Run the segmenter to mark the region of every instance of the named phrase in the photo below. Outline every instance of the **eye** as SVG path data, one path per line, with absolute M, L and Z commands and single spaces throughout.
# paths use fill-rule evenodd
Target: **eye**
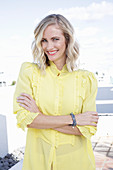
M 47 40 L 46 39 L 42 39 L 41 42 L 47 42 Z
M 53 38 L 53 41 L 55 41 L 59 40 L 59 38 Z

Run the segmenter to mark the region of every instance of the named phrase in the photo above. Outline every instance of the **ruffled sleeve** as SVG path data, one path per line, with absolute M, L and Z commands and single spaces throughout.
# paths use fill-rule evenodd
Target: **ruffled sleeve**
M 83 102 L 82 111 L 82 113 L 89 111 L 96 111 L 96 101 L 97 89 L 98 89 L 97 85 L 97 81 L 93 73 L 89 72 L 86 72 L 86 83 L 85 98 Z M 96 127 L 92 126 L 77 126 L 83 135 L 85 137 L 89 139 L 91 138 L 91 136 L 95 134 L 97 129 Z
M 36 117 L 39 113 L 33 113 L 29 111 L 28 111 L 19 105 L 19 103 L 17 103 L 17 97 L 20 96 L 21 93 L 26 93 L 30 95 L 31 95 L 32 98 L 34 98 L 33 93 L 32 85 L 33 81 L 32 83 L 33 80 L 32 80 L 34 68 L 32 63 L 26 62 L 22 64 L 18 78 L 15 91 L 13 101 L 13 113 L 16 114 L 17 114 L 17 127 L 21 128 L 24 131 L 27 126 L 27 125 L 32 123 L 32 122 Z

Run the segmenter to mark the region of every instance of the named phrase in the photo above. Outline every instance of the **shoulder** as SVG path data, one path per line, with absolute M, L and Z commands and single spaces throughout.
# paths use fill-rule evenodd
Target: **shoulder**
M 87 70 L 84 70 L 80 69 L 78 70 L 77 71 L 79 76 L 83 77 L 87 79 L 87 78 L 92 79 L 94 79 L 95 81 L 96 78 L 94 73 Z
M 26 62 L 22 63 L 20 70 L 20 72 L 24 73 L 28 73 L 29 75 L 29 73 L 35 71 L 33 70 L 37 70 L 38 72 L 39 69 L 37 65 L 37 64 L 29 62 Z
M 34 63 L 28 62 L 24 62 L 23 64 L 22 62 L 21 68 L 22 70 L 31 69 L 37 68 L 38 70 L 38 65 Z
M 21 77 L 21 79 L 25 80 L 25 78 L 30 79 L 28 80 L 33 81 L 34 77 L 39 77 L 37 75 L 39 71 L 39 69 L 37 65 L 37 64 L 29 62 L 25 62 L 23 63 L 22 63 L 19 74 L 19 77 Z
M 77 69 L 78 75 L 78 76 L 84 85 L 91 86 L 92 86 L 92 85 L 97 87 L 97 81 L 96 77 L 94 73 L 87 70 L 85 70 L 79 69 L 78 71 Z

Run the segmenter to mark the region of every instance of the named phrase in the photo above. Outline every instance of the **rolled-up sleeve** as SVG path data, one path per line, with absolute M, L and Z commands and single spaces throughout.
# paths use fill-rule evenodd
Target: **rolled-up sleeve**
M 18 102 L 17 101 L 17 97 L 20 96 L 21 93 L 25 93 L 29 94 L 32 98 L 34 98 L 33 94 L 32 83 L 33 68 L 33 64 L 28 62 L 26 62 L 22 64 L 18 78 L 15 91 L 13 99 L 13 113 L 18 115 L 16 116 L 17 120 L 17 127 L 21 128 L 24 131 L 27 126 L 27 125 L 32 123 L 32 121 L 36 118 L 39 113 L 34 113 L 27 110 L 20 106 Z
M 89 72 L 87 77 L 86 80 L 87 84 L 86 82 L 86 96 L 83 102 L 82 113 L 89 111 L 96 111 L 96 98 L 98 86 L 97 85 L 97 80 L 94 75 L 93 73 Z M 91 138 L 91 136 L 95 134 L 97 130 L 97 127 L 91 126 L 77 126 L 83 135 L 85 137 L 89 139 Z

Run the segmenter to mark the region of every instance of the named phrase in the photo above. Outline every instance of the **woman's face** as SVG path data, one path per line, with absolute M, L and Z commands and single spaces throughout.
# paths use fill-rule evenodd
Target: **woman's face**
M 65 38 L 62 31 L 59 27 L 58 25 L 51 25 L 47 26 L 47 27 L 44 32 L 43 35 L 42 42 L 41 40 L 42 47 L 45 53 L 48 57 L 48 59 L 54 62 L 54 63 L 61 62 L 59 63 L 66 62 L 66 45 Z

